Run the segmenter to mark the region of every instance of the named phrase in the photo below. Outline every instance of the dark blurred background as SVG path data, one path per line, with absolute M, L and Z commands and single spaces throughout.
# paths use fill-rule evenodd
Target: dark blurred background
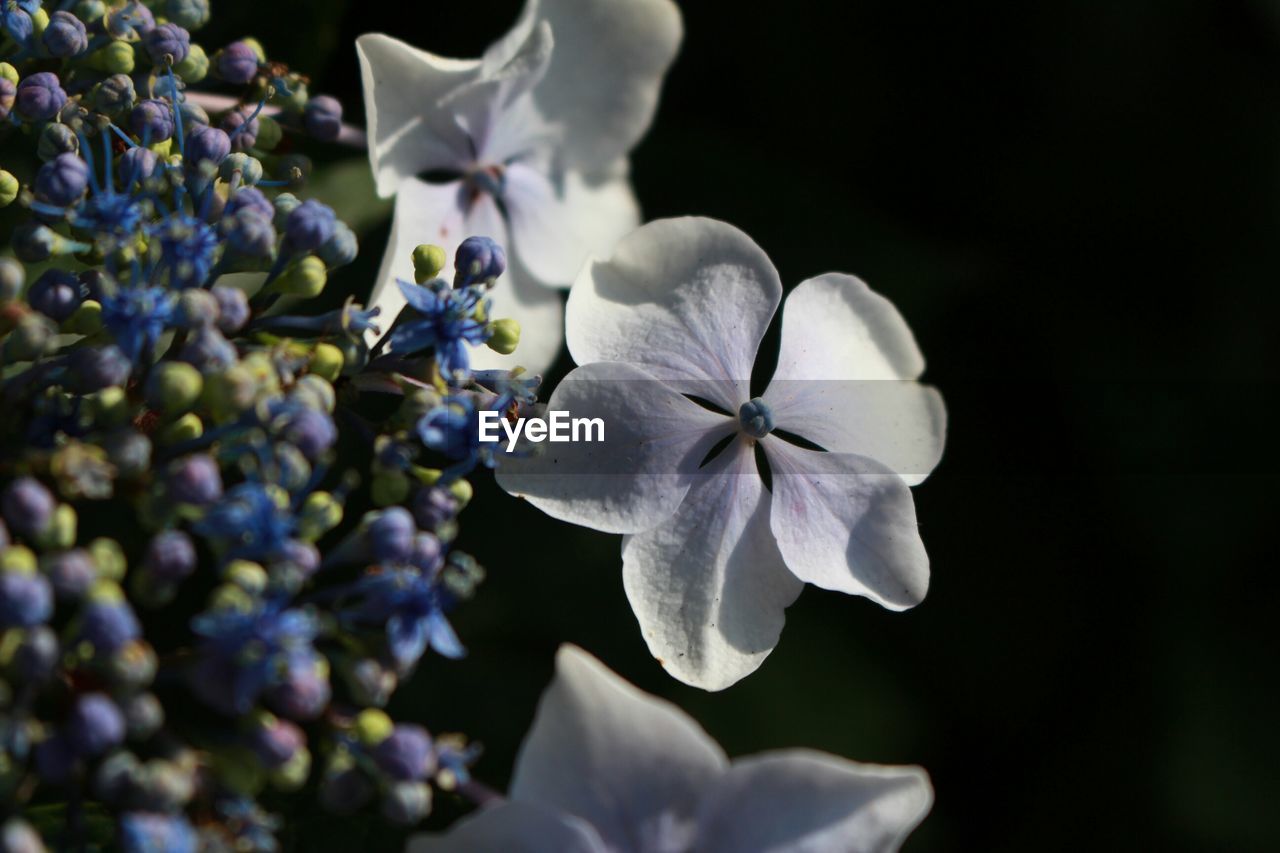
M 938 802 L 906 850 L 1280 850 L 1280 741 L 1276 705 L 1274 405 L 1280 248 L 1280 0 L 1090 0 L 1058 3 L 855 0 L 753 4 L 686 0 L 686 38 L 651 132 L 634 156 L 634 184 L 648 217 L 696 213 L 733 221 L 766 248 L 789 285 L 826 270 L 855 272 L 897 303 L 913 327 L 951 413 L 950 443 L 940 469 L 914 494 L 934 573 L 928 600 L 905 616 L 810 587 L 791 610 L 779 647 L 756 674 L 723 693 L 709 695 L 671 681 L 648 655 L 622 591 L 618 538 L 556 523 L 484 482 L 463 521 L 462 544 L 489 568 L 480 596 L 455 615 L 471 656 L 461 664 L 429 659 L 394 709 L 439 731 L 462 729 L 488 746 L 477 775 L 502 789 L 560 642 L 576 641 L 639 686 L 677 701 L 734 755 L 799 744 L 866 761 L 923 764 L 933 776 Z M 316 73 L 313 89 L 339 95 L 355 122 L 364 121 L 353 37 L 382 30 L 440 54 L 475 57 L 516 18 L 520 0 L 413 4 L 299 0 L 220 2 L 208 47 L 251 32 L 277 57 Z M 344 187 L 347 212 L 358 207 L 364 258 L 340 280 L 354 293 L 366 292 L 383 250 L 386 206 L 371 201 L 363 161 L 337 149 L 322 152 L 316 191 Z M 299 846 L 358 828 L 296 815 Z M 443 826 L 459 809 L 445 801 L 432 823 Z

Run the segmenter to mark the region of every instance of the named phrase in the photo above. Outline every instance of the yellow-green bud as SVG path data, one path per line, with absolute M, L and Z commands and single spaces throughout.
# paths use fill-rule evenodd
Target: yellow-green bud
M 11 204 L 17 199 L 21 187 L 19 182 L 15 176 L 9 172 L 4 170 L 0 170 L 0 208 L 6 207 Z
M 197 368 L 183 362 L 164 362 L 156 367 L 148 381 L 146 398 L 151 407 L 170 416 L 176 417 L 189 411 L 199 400 L 203 386 L 203 380 Z
M 284 765 L 272 771 L 269 775 L 269 779 L 272 786 L 281 791 L 295 791 L 304 786 L 310 774 L 311 758 L 309 751 L 305 748 L 300 748 L 290 757 Z
M 118 426 L 128 421 L 131 415 L 130 406 L 126 392 L 118 386 L 112 386 L 101 391 L 92 397 L 92 410 L 95 421 L 102 426 Z
M 163 160 L 169 157 L 172 151 L 173 145 L 173 140 L 171 138 L 152 143 L 149 147 L 150 150 Z
M 259 127 L 255 147 L 262 151 L 271 151 L 280 143 L 283 137 L 283 131 L 279 123 L 273 117 L 259 115 L 257 120 Z
M 492 334 L 487 343 L 489 348 L 503 355 L 509 355 L 515 351 L 519 343 L 521 331 L 520 324 L 515 319 L 507 318 L 494 321 L 491 325 Z
M 236 611 L 244 613 L 252 612 L 255 606 L 255 598 L 239 586 L 233 583 L 227 583 L 218 586 L 210 595 L 210 607 L 219 610 Z
M 423 284 L 437 277 L 446 265 L 447 261 L 447 256 L 444 249 L 435 245 L 424 244 L 416 247 L 413 251 L 413 261 L 415 272 L 415 279 L 418 284 Z
M 466 506 L 472 498 L 474 493 L 473 488 L 469 482 L 465 480 L 460 479 L 450 484 L 449 491 L 458 502 L 460 510 Z
M 15 66 L 7 62 L 0 62 L 0 76 L 12 83 L 16 86 L 20 80 L 20 76 Z
M 203 425 L 201 419 L 193 413 L 189 412 L 166 426 L 158 432 L 157 437 L 161 444 L 177 444 L 196 439 L 203 435 Z
M 63 328 L 67 333 L 83 335 L 93 335 L 102 329 L 102 306 L 98 301 L 89 299 L 82 303 L 76 310 L 71 317 L 64 322 Z
M 224 571 L 224 577 L 230 583 L 250 594 L 256 595 L 265 590 L 268 582 L 268 574 L 260 564 L 244 560 L 234 560 L 227 565 Z
M 95 539 L 88 545 L 88 550 L 93 561 L 98 570 L 99 577 L 103 579 L 117 582 L 123 579 L 128 568 L 127 558 L 117 541 L 104 537 Z
M 218 778 L 230 791 L 246 796 L 255 796 L 265 784 L 266 775 L 264 770 L 254 754 L 247 750 L 235 750 L 225 749 L 212 752 L 214 771 Z
M 328 343 L 318 343 L 313 350 L 309 368 L 310 372 L 331 382 L 335 381 L 341 374 L 345 359 L 341 350 L 337 347 Z
M 130 43 L 116 40 L 110 43 L 92 54 L 88 59 L 88 65 L 108 74 L 130 74 L 134 70 L 135 64 L 134 48 Z
M 299 534 L 302 539 L 309 541 L 315 541 L 342 522 L 344 511 L 343 505 L 328 492 L 317 491 L 311 493 L 304 502 L 299 515 Z
M 210 64 L 207 54 L 201 46 L 193 42 L 189 46 L 188 55 L 183 61 L 175 65 L 173 70 L 185 83 L 196 83 L 203 79 L 208 73 Z
M 309 298 L 317 296 L 322 293 L 327 281 L 327 271 L 323 261 L 313 255 L 308 255 L 293 265 L 272 284 L 272 291 Z
M 75 545 L 77 533 L 77 516 L 75 511 L 70 505 L 62 504 L 55 509 L 52 520 L 48 528 L 37 537 L 37 544 L 46 549 L 68 549 Z
M 283 107 L 290 112 L 299 113 L 303 112 L 310 98 L 309 92 L 306 84 L 299 80 L 292 83 L 292 89 L 289 93 L 285 94 L 281 102 Z
M 90 588 L 86 597 L 89 602 L 106 604 L 117 603 L 125 600 L 124 592 L 118 584 L 109 580 L 98 580 Z
M 0 552 L 0 571 L 24 574 L 31 574 L 35 572 L 37 567 L 37 557 L 30 549 L 22 545 L 13 545 Z
M 43 34 L 49 23 L 49 14 L 42 6 L 30 15 L 33 26 L 33 32 L 35 36 L 39 36 Z
M 373 502 L 376 506 L 383 507 L 399 504 L 407 498 L 410 490 L 410 483 L 407 477 L 400 471 L 383 471 L 378 473 L 373 477 L 371 485 L 371 495 Z
M 245 45 L 251 49 L 258 59 L 260 64 L 265 63 L 267 59 L 266 53 L 264 48 L 258 40 L 251 37 L 247 37 L 241 40 Z
M 225 421 L 246 410 L 252 406 L 257 392 L 257 386 L 253 372 L 249 367 L 243 364 L 236 364 L 219 373 L 211 374 L 204 388 L 204 402 L 213 412 L 216 420 Z
M 374 708 L 368 708 L 359 713 L 354 722 L 353 731 L 362 744 L 369 747 L 375 746 L 391 735 L 394 729 L 393 721 L 384 711 Z

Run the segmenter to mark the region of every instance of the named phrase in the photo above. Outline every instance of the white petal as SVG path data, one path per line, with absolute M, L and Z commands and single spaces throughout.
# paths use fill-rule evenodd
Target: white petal
M 624 538 L 622 551 L 625 589 L 650 651 L 675 679 L 708 690 L 722 690 L 757 669 L 775 646 L 785 620 L 784 610 L 796 599 L 802 584 L 786 569 L 769 527 L 769 503 L 749 444 L 737 438 L 697 478 L 673 518 L 653 530 Z
M 527 37 L 514 53 L 499 66 L 485 61 L 480 77 L 453 90 L 440 100 L 439 106 L 455 115 L 458 123 L 467 133 L 476 153 L 489 155 L 498 150 L 507 152 L 521 149 L 520 141 L 509 137 L 531 132 L 540 137 L 545 124 L 541 121 L 531 125 L 528 119 L 533 110 L 524 96 L 538 85 L 548 68 L 553 52 L 553 37 L 550 27 L 543 22 L 530 29 Z
M 893 767 L 854 763 L 831 755 L 805 750 L 790 750 L 749 757 L 736 763 L 702 803 L 698 851 L 710 853 L 893 853 L 927 814 L 934 798 L 927 774 L 919 767 Z
M 436 108 L 437 102 L 448 93 L 477 79 L 481 71 L 481 61 L 441 58 L 383 34 L 368 34 L 358 37 L 356 44 L 362 75 L 370 156 L 379 195 L 389 197 L 395 193 L 400 181 L 434 169 L 461 169 L 467 161 L 469 146 L 464 134 L 449 111 Z
M 772 472 L 772 529 L 787 567 L 800 579 L 826 589 L 865 596 L 889 609 L 902 610 L 917 605 L 926 595 L 929 577 L 929 561 L 919 535 L 911 492 L 901 478 L 875 461 L 850 454 L 826 453 L 799 448 L 773 436 L 763 441 Z
M 511 32 L 486 53 L 486 63 L 501 64 L 516 50 L 536 21 L 550 22 L 557 46 L 544 80 L 533 92 L 539 111 L 550 121 L 563 125 L 568 165 L 589 172 L 598 171 L 629 152 L 649 128 L 665 74 L 676 54 L 684 31 L 678 8 L 671 0 L 528 0 L 523 14 Z
M 392 230 L 369 306 L 379 306 L 384 333 L 405 303 L 395 280 L 414 281 L 412 251 L 419 244 L 432 243 L 443 247 L 449 262 L 440 275 L 452 281 L 452 261 L 458 245 L 469 236 L 488 236 L 506 248 L 509 240 L 504 219 L 490 196 L 482 194 L 470 202 L 470 192 L 463 183 L 429 184 L 415 178 L 405 181 L 396 199 Z M 503 356 L 486 347 L 471 348 L 472 366 L 478 369 L 524 367 L 537 374 L 547 370 L 559 353 L 563 338 L 563 304 L 558 294 L 534 283 L 517 260 L 508 255 L 509 267 L 489 295 L 493 303 L 493 318 L 514 317 L 521 325 L 521 341 L 514 355 Z
M 590 256 L 610 253 L 619 240 L 639 225 L 639 210 L 624 169 L 596 182 L 590 182 L 575 171 L 566 175 L 561 191 L 543 173 L 529 165 L 517 163 L 505 170 L 503 197 L 510 219 L 513 243 L 522 261 L 539 282 L 552 287 L 567 287 Z
M 852 453 L 878 460 L 913 485 L 923 481 L 940 460 L 945 440 L 946 413 L 940 393 L 914 381 L 924 369 L 924 360 L 905 321 L 890 302 L 850 275 L 829 274 L 805 281 L 786 298 L 782 321 L 782 342 L 778 365 L 765 397 L 774 410 L 776 428 L 793 432 L 833 452 Z
M 619 361 L 643 364 L 660 377 L 678 381 L 682 390 L 709 399 L 732 413 L 747 399 L 751 372 L 758 346 L 780 300 L 781 284 L 776 271 L 763 251 L 742 231 L 717 220 L 693 217 L 653 221 L 620 240 L 611 260 L 590 262 L 577 277 L 569 299 L 566 317 L 567 341 L 575 362 Z
M 596 363 L 574 369 L 556 388 L 547 404 L 547 410 L 565 412 L 574 418 L 599 418 L 603 422 L 604 442 L 575 441 L 539 444 L 537 455 L 504 460 L 497 473 L 498 483 L 511 494 L 522 497 L 553 517 L 599 530 L 626 533 L 648 530 L 671 517 L 694 481 L 703 479 L 697 468 L 713 445 L 733 428 L 733 421 L 700 407 L 632 364 Z
M 562 646 L 556 658 L 556 677 L 540 701 L 535 721 L 518 754 L 511 789 L 511 799 L 540 805 L 576 815 L 591 824 L 612 850 L 663 849 L 652 842 L 691 833 L 699 798 L 728 766 L 723 752 L 692 719 L 671 703 L 641 692 L 605 668 L 600 662 L 575 646 Z
M 420 834 L 409 839 L 405 853 L 608 853 L 608 849 L 593 828 L 580 819 L 526 803 L 507 801 L 480 810 L 458 821 L 446 833 L 439 835 Z

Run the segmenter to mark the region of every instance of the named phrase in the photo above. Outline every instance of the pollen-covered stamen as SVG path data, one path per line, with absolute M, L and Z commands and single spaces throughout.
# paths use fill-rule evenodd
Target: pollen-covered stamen
M 758 439 L 765 437 L 774 429 L 774 418 L 772 410 L 762 398 L 755 398 L 741 405 L 738 415 L 740 426 L 743 432 L 752 437 Z

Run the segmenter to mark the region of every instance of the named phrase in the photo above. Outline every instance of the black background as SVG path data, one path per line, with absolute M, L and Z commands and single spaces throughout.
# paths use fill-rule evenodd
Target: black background
M 556 523 L 484 484 L 463 519 L 462 545 L 487 565 L 490 580 L 454 620 L 471 655 L 461 664 L 430 659 L 393 708 L 438 730 L 463 730 L 489 746 L 477 774 L 501 789 L 561 641 L 580 643 L 629 680 L 680 703 L 734 755 L 799 744 L 866 761 L 924 764 L 935 781 L 937 804 L 906 850 L 1275 849 L 1280 844 L 1274 588 L 1276 311 L 1280 253 L 1280 4 L 1271 0 L 1136 0 L 1048 3 L 858 0 L 748 4 L 686 0 L 686 38 L 651 133 L 634 154 L 634 183 L 647 217 L 702 213 L 738 224 L 769 252 L 789 286 L 821 271 L 852 271 L 896 302 L 912 325 L 951 413 L 948 449 L 940 469 L 914 494 L 934 573 L 926 603 L 906 615 L 810 588 L 792 609 L 778 649 L 753 677 L 715 695 L 678 685 L 649 658 L 622 591 L 617 538 Z M 354 122 L 364 121 L 353 37 L 381 30 L 443 55 L 475 56 L 516 18 L 519 2 L 220 2 L 201 41 L 210 47 L 251 32 L 277 57 L 317 73 L 314 89 L 339 95 Z M 366 292 L 385 242 L 385 225 L 362 234 L 363 259 L 337 281 L 349 292 Z M 292 816 L 304 847 L 357 829 L 304 814 Z M 432 822 L 442 826 L 457 808 L 445 801 Z

